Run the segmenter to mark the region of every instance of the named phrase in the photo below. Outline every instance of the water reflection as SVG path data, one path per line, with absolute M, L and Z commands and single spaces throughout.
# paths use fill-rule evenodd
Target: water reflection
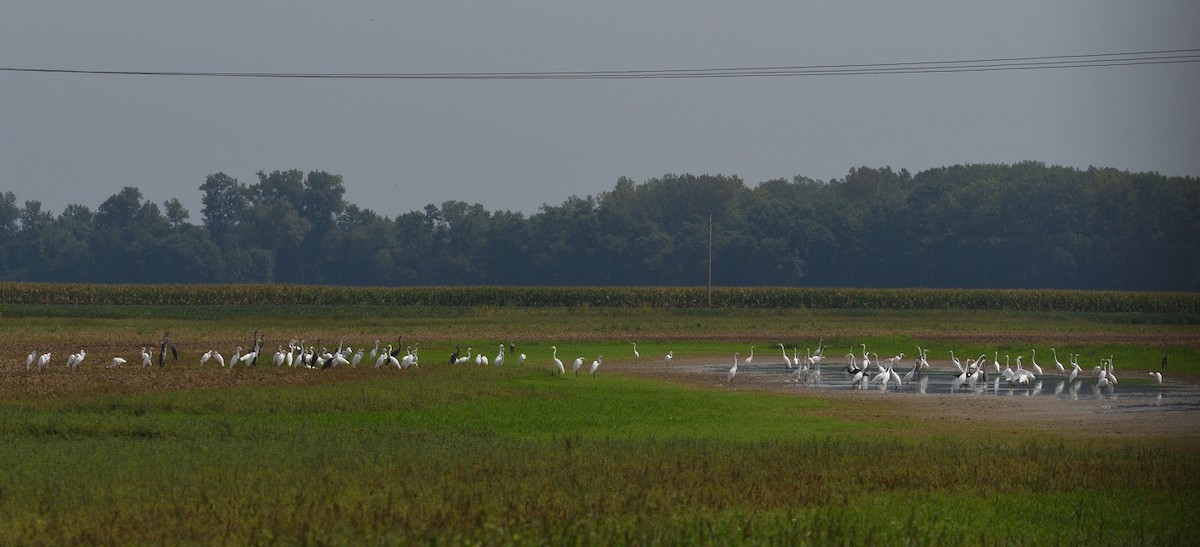
M 1136 406 L 1182 408 L 1200 410 L 1200 386 L 1182 383 L 1157 384 L 1153 382 L 1136 382 L 1128 381 L 1106 386 L 1087 376 L 1071 380 L 1066 377 L 1056 378 L 1052 373 L 1027 384 L 1010 383 L 998 375 L 990 375 L 985 379 L 976 380 L 970 376 L 956 374 L 951 371 L 929 370 L 923 371 L 907 382 L 897 382 L 895 376 L 882 374 L 873 368 L 855 381 L 854 376 L 833 365 L 825 365 L 823 372 L 812 371 L 802 375 L 780 367 L 780 374 L 789 375 L 788 381 L 800 386 L 836 390 L 855 389 L 896 393 L 910 393 L 922 395 L 991 396 L 1043 398 L 1075 401 L 1084 400 L 1121 401 L 1123 407 L 1132 403 Z M 763 374 L 775 374 L 773 370 L 762 370 Z

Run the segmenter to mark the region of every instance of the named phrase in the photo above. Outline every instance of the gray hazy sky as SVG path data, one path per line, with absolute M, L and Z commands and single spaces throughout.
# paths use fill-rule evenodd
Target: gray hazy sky
M 1035 161 L 1085 168 L 1091 165 L 1175 175 L 1200 175 L 1200 64 L 913 75 L 599 81 L 291 80 L 0 73 L 0 187 L 59 214 L 69 202 L 95 207 L 125 186 L 136 186 L 156 204 L 177 196 L 200 222 L 200 184 L 219 170 L 250 184 L 259 170 L 320 169 L 344 175 L 348 201 L 390 217 L 451 199 L 533 213 L 543 204 L 609 190 L 623 174 L 638 182 L 670 173 L 737 175 L 749 184 L 801 175 L 828 181 L 858 166 L 922 169 L 961 163 Z M 1194 1 L 1054 0 L 861 2 L 557 1 L 464 2 L 455 0 L 354 2 L 264 0 L 234 1 L 4 1 L 0 10 L 0 67 L 106 70 L 388 73 L 670 69 L 930 61 L 1200 48 L 1200 3 Z

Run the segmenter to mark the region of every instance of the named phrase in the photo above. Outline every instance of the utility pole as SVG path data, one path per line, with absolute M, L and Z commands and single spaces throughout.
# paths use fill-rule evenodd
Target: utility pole
M 713 263 L 712 246 L 712 214 L 710 211 L 708 218 L 708 276 L 707 291 L 708 307 L 712 308 L 712 267 Z

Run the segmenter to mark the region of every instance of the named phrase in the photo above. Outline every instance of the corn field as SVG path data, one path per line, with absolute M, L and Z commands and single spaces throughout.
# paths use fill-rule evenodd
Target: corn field
M 26 283 L 0 283 L 0 305 L 202 306 L 207 305 L 401 306 L 496 307 L 703 308 L 708 306 L 708 293 L 704 287 L 558 287 L 490 286 L 354 287 L 295 285 L 129 285 Z M 717 308 L 774 309 L 938 309 L 1123 313 L 1200 313 L 1200 293 L 1031 290 L 886 289 L 764 287 L 713 288 L 712 305 Z

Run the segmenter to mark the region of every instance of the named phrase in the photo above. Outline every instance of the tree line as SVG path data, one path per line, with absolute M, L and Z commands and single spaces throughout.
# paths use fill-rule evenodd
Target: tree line
M 0 279 L 18 281 L 126 283 L 286 283 L 367 286 L 440 285 L 598 285 L 695 286 L 707 283 L 710 214 L 713 281 L 719 286 L 1022 288 L 1182 291 L 1200 290 L 1200 188 L 1196 178 L 1094 168 L 1086 170 L 1024 162 L 1015 164 L 979 164 L 934 168 L 914 174 L 885 168 L 854 168 L 844 178 L 824 181 L 802 177 L 767 181 L 751 187 L 736 177 L 717 175 L 668 175 L 638 183 L 622 176 L 610 191 L 541 206 L 535 214 L 486 210 L 482 205 L 453 200 L 392 216 L 345 202 L 343 177 L 322 171 L 260 171 L 252 184 L 216 172 L 200 185 L 203 208 L 197 225 L 177 198 L 160 205 L 146 200 L 136 187 L 125 187 L 95 209 L 73 203 L 57 216 L 30 200 L 19 206 L 13 192 L 0 193 Z

